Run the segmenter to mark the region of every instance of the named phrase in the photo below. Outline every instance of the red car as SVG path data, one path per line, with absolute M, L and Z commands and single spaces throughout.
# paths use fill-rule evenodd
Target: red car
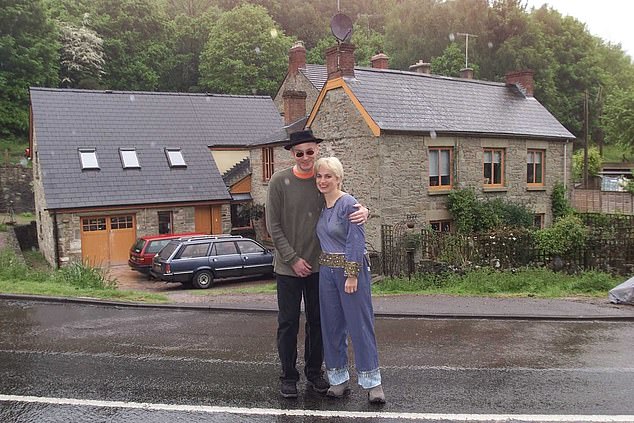
M 179 234 L 171 234 L 151 235 L 143 236 L 137 239 L 130 249 L 130 253 L 128 263 L 132 269 L 145 274 L 149 274 L 154 256 L 171 240 L 186 237 L 205 235 L 201 233 L 181 233 Z

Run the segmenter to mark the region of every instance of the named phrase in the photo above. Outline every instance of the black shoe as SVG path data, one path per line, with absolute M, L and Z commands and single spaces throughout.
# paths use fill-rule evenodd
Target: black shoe
M 294 381 L 281 381 L 280 388 L 280 393 L 282 397 L 287 398 L 298 398 L 297 383 Z
M 330 386 L 330 384 L 322 377 L 324 376 L 317 376 L 319 377 L 309 380 L 307 380 L 306 385 L 314 391 L 321 394 L 325 394 L 328 390 Z

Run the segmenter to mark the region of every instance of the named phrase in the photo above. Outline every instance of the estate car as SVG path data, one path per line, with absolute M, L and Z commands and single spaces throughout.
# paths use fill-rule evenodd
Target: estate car
M 154 257 L 151 271 L 151 275 L 157 279 L 172 282 L 180 282 L 184 284 L 191 284 L 197 288 L 205 289 L 210 287 L 216 278 L 237 277 L 273 273 L 273 254 L 257 242 L 251 239 L 240 236 L 224 235 L 207 235 L 203 236 L 187 237 L 171 241 Z
M 128 264 L 130 268 L 145 274 L 149 274 L 154 256 L 171 240 L 187 236 L 205 235 L 201 233 L 182 233 L 180 234 L 171 234 L 149 235 L 143 236 L 137 239 L 130 249 Z

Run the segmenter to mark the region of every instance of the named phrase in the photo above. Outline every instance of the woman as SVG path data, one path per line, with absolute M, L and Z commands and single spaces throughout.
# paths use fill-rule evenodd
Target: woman
M 364 225 L 350 224 L 347 217 L 358 202 L 354 197 L 342 191 L 343 169 L 341 162 L 335 157 L 320 158 L 315 165 L 315 171 L 317 187 L 324 196 L 326 204 L 321 213 L 317 226 L 317 233 L 321 246 L 319 287 L 321 320 L 326 369 L 330 385 L 326 395 L 333 397 L 341 397 L 350 390 L 348 369 L 347 338 L 349 333 L 353 343 L 358 382 L 368 393 L 368 402 L 381 404 L 385 403 L 385 396 L 382 388 L 374 326 L 374 317 L 372 309 L 369 265 L 365 250 L 365 240 Z

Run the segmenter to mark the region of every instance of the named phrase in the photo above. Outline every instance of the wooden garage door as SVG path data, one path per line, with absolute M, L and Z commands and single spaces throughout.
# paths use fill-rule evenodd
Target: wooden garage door
M 81 225 L 82 253 L 82 258 L 84 262 L 93 266 L 104 266 L 122 264 L 127 264 L 130 246 L 135 242 L 136 234 L 134 215 L 118 215 L 116 216 L 83 217 Z
M 204 206 L 204 207 L 195 207 L 195 231 L 208 234 L 222 234 L 222 221 L 221 206 Z

